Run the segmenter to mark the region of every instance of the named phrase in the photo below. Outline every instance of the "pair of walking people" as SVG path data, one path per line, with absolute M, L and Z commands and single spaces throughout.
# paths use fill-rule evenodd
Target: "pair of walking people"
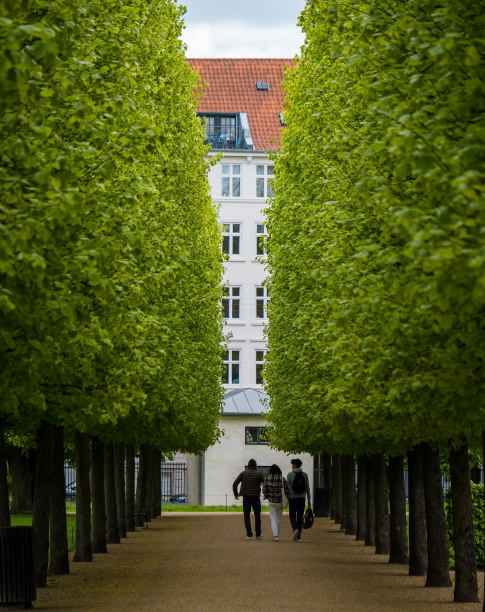
M 276 464 L 272 465 L 266 478 L 258 471 L 256 461 L 252 458 L 248 463 L 248 467 L 238 475 L 233 484 L 233 490 L 236 500 L 242 495 L 243 499 L 244 522 L 248 539 L 253 539 L 253 534 L 251 524 L 251 510 L 253 510 L 255 518 L 255 531 L 257 540 L 261 537 L 261 511 L 260 488 L 263 484 L 263 497 L 268 500 L 270 518 L 274 541 L 278 541 L 280 532 L 283 510 L 283 491 L 288 498 L 289 504 L 289 515 L 294 541 L 301 541 L 301 537 L 305 507 L 305 499 L 308 498 L 308 506 L 311 506 L 311 496 L 308 478 L 307 474 L 301 470 L 302 463 L 300 459 L 291 459 L 292 471 L 284 478 L 280 469 Z M 242 484 L 238 492 L 238 484 Z

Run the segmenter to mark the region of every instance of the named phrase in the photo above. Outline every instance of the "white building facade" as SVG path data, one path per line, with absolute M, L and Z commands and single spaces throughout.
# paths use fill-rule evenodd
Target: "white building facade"
M 265 469 L 276 462 L 285 474 L 289 471 L 289 456 L 270 449 L 264 436 L 267 399 L 263 393 L 262 368 L 267 348 L 264 334 L 269 296 L 264 282 L 266 275 L 264 260 L 264 211 L 267 199 L 272 195 L 271 182 L 274 167 L 268 152 L 276 149 L 280 138 L 283 96 L 281 85 L 289 59 L 188 59 L 189 63 L 207 84 L 204 96 L 198 104 L 198 111 L 205 123 L 207 141 L 213 146 L 209 155 L 221 157 L 210 170 L 209 180 L 214 201 L 219 204 L 223 250 L 228 258 L 225 263 L 223 308 L 227 346 L 223 351 L 224 371 L 222 382 L 227 391 L 220 426 L 224 433 L 221 439 L 202 456 L 187 458 L 187 502 L 208 505 L 234 503 L 231 483 L 252 457 Z M 300 456 L 311 481 L 313 461 L 310 456 Z

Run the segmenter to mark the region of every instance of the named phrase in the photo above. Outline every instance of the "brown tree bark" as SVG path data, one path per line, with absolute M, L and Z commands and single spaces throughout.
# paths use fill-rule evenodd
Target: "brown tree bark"
M 423 468 L 424 462 L 423 447 L 419 445 L 407 453 L 408 463 L 409 514 L 409 575 L 414 576 L 423 576 L 427 574 L 428 559 L 426 525 L 426 517 Z
M 423 469 L 424 477 L 428 558 L 428 567 L 425 587 L 447 587 L 451 586 L 449 570 L 449 554 L 447 545 L 446 524 L 444 510 L 444 503 L 439 452 L 434 450 L 426 443 L 422 443 L 424 459 Z
M 342 488 L 343 510 L 343 524 L 346 535 L 356 535 L 356 516 L 357 512 L 356 507 L 355 484 L 355 464 L 353 455 L 342 456 Z
M 125 502 L 126 520 L 126 527 L 127 531 L 135 531 L 134 515 L 135 511 L 135 456 L 133 444 L 126 444 L 126 494 Z
M 326 517 L 330 517 L 331 513 L 332 497 L 331 490 L 332 492 L 332 476 L 331 478 L 332 470 L 331 455 L 327 453 L 322 453 L 323 471 L 324 484 L 323 495 L 323 502 L 322 515 Z
M 389 503 L 389 497 L 388 480 L 384 454 L 378 454 L 373 456 L 375 479 L 375 536 L 376 554 L 389 554 L 390 550 Z
M 105 502 L 107 522 L 106 520 L 107 543 L 120 543 L 120 537 L 118 523 L 116 497 L 114 462 L 114 447 L 112 441 L 104 444 L 104 476 Z
M 158 449 L 154 448 L 153 451 L 153 485 L 152 508 L 152 518 L 158 518 L 161 514 L 161 454 Z
M 9 445 L 6 449 L 7 458 L 11 480 L 11 493 L 12 497 L 11 512 L 13 514 L 32 511 L 33 495 L 32 497 L 33 477 L 29 454 L 24 452 L 20 447 Z
M 483 430 L 482 433 L 482 463 L 485 468 L 485 430 Z M 485 612 L 485 572 L 484 574 L 484 587 L 483 608 L 483 612 Z M 485 497 L 485 486 L 484 488 L 484 499 Z M 484 501 L 485 503 L 485 498 Z
M 147 508 L 146 504 L 147 500 L 147 478 L 148 476 L 147 445 L 141 445 L 138 467 L 138 471 L 135 501 L 135 513 L 146 515 L 147 513 Z
M 32 520 L 35 573 L 36 587 L 47 587 L 48 554 L 49 546 L 49 509 L 51 474 L 51 431 L 47 422 L 41 422 L 36 433 L 36 444 L 37 448 L 35 470 L 33 507 Z
M 0 419 L 0 527 L 9 527 L 11 524 L 9 506 L 9 496 L 7 476 L 7 469 L 5 445 L 5 429 L 4 422 Z
M 69 566 L 65 493 L 64 462 L 65 455 L 64 450 L 64 427 L 51 425 L 51 485 L 50 508 L 50 553 L 48 571 L 49 574 L 56 574 L 60 575 L 69 574 Z
M 478 580 L 477 573 L 475 539 L 473 521 L 473 509 L 470 482 L 470 473 L 468 451 L 468 446 L 464 444 L 458 448 L 451 448 L 449 455 L 452 500 L 453 522 L 453 541 L 455 553 L 455 577 L 454 602 L 478 602 Z
M 107 553 L 106 538 L 106 516 L 104 486 L 104 444 L 96 437 L 92 437 L 91 487 L 92 515 L 91 545 L 93 553 Z
M 333 509 L 334 519 L 336 523 L 342 524 L 342 488 L 341 455 L 334 455 L 333 490 L 333 501 L 334 499 Z
M 389 461 L 390 499 L 390 563 L 404 564 L 408 564 L 408 543 L 406 513 L 406 502 L 403 465 L 403 459 L 401 455 L 398 457 L 390 457 Z
M 114 445 L 115 486 L 116 494 L 116 504 L 119 532 L 120 538 L 127 538 L 126 519 L 125 486 L 125 449 L 124 444 L 118 443 Z
M 357 461 L 358 467 L 357 501 L 357 519 L 356 540 L 365 541 L 366 525 L 366 491 L 367 487 L 366 476 L 366 466 L 367 464 L 365 456 L 359 456 Z
M 76 545 L 73 557 L 73 562 L 88 562 L 92 561 L 91 533 L 91 498 L 89 480 L 90 454 L 90 439 L 88 434 L 82 433 L 77 430 L 75 435 L 76 455 Z
M 375 467 L 375 463 L 372 456 L 370 457 L 366 457 L 366 525 L 365 538 L 364 542 L 366 546 L 375 546 Z

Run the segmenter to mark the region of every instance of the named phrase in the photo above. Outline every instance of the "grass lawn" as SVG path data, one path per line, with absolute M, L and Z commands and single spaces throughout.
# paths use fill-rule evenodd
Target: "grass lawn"
M 204 506 L 193 504 L 190 505 L 186 504 L 162 504 L 162 513 L 167 512 L 227 512 L 238 512 L 242 513 L 243 509 L 242 505 L 227 505 L 229 506 L 222 505 Z M 268 506 L 262 505 L 261 509 L 263 513 L 269 511 Z
M 75 523 L 76 518 L 75 515 L 69 514 L 67 516 L 67 527 L 68 549 L 70 553 L 74 549 L 75 545 L 75 536 L 76 532 Z M 32 526 L 32 515 L 29 511 L 17 514 L 11 514 L 11 522 L 12 526 Z

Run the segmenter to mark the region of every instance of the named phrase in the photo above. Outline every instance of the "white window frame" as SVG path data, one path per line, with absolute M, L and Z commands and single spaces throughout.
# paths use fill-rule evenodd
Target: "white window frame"
M 260 373 L 264 365 L 264 360 L 268 351 L 267 349 L 255 349 L 255 370 L 254 368 L 255 376 L 255 384 L 258 385 L 263 385 L 262 381 L 258 383 L 258 369 Z M 258 359 L 258 353 L 262 353 L 263 355 L 262 359 Z
M 241 385 L 241 367 L 242 363 L 241 356 L 242 350 L 238 348 L 229 347 L 223 350 L 223 364 L 222 383 L 228 385 Z M 237 370 L 237 377 L 234 375 Z M 238 380 L 235 382 L 235 378 Z
M 222 300 L 223 304 L 223 315 L 225 320 L 241 320 L 242 292 L 242 287 L 239 285 L 225 285 L 223 288 L 223 296 Z M 229 316 L 226 316 L 224 311 L 225 304 L 227 304 L 227 309 Z M 237 303 L 237 316 L 234 316 L 234 310 Z
M 256 164 L 256 198 L 267 198 L 272 197 L 274 193 L 272 188 L 268 181 L 274 177 L 274 164 Z M 262 186 L 262 191 L 261 193 L 260 186 Z
M 267 236 L 267 231 L 266 227 L 264 223 L 256 223 L 256 257 L 262 257 L 266 255 L 266 252 L 264 246 L 260 248 L 260 240 Z M 260 250 L 263 252 L 258 252 Z M 259 229 L 262 228 L 262 231 Z
M 221 197 L 230 198 L 241 198 L 242 174 L 241 169 L 243 164 L 222 163 L 221 166 Z
M 267 308 L 269 300 L 269 295 L 267 287 L 263 285 L 256 285 L 255 288 L 255 318 L 258 320 L 267 320 Z M 263 312 L 263 316 L 258 316 L 258 308 L 260 304 L 262 304 Z
M 222 222 L 221 226 L 223 242 L 222 244 L 223 252 L 230 256 L 241 256 L 242 228 L 242 222 Z M 224 250 L 224 239 L 226 236 L 228 239 L 228 251 Z M 235 242 L 234 238 L 238 238 L 237 245 L 238 243 L 238 249 L 236 253 L 234 250 L 234 246 Z M 239 230 L 237 231 L 234 230 L 234 226 L 239 226 Z

